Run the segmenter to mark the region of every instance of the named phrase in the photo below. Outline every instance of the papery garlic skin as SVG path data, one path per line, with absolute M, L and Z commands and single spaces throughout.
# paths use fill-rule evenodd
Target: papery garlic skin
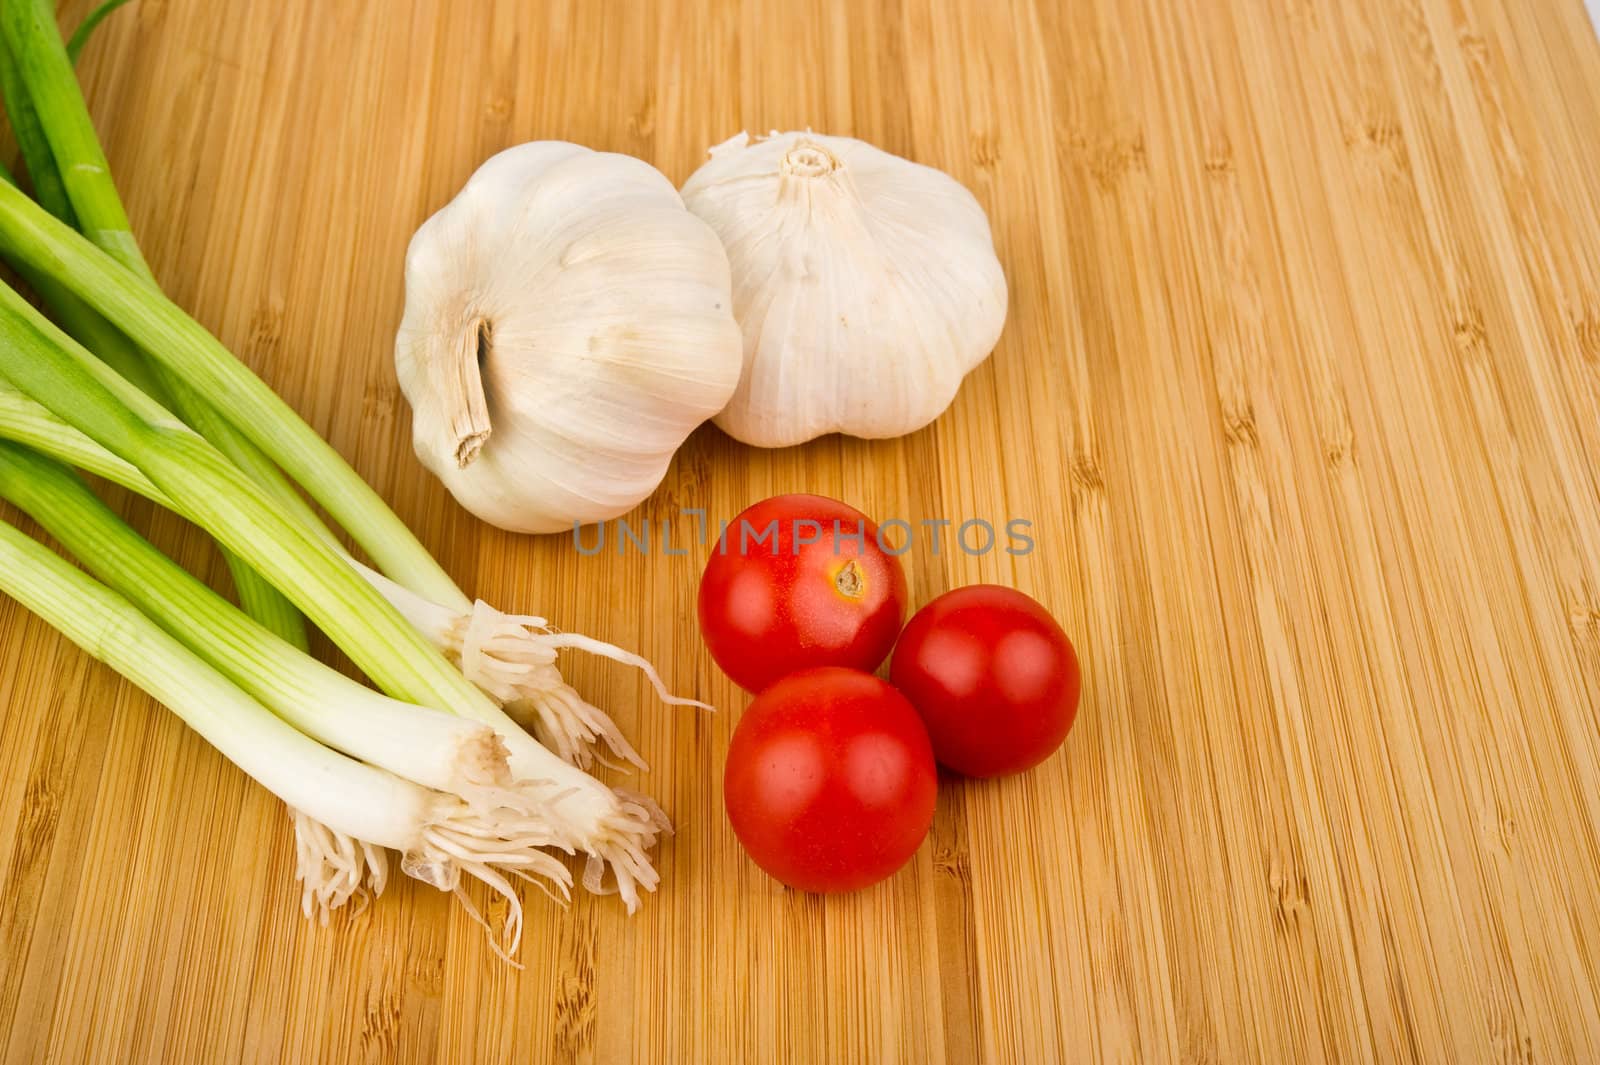
M 484 163 L 457 196 L 416 231 L 406 255 L 406 306 L 396 343 L 397 377 L 413 412 L 413 444 L 420 459 L 468 510 L 494 525 L 517 532 L 555 532 L 621 515 L 653 492 L 687 434 L 726 405 L 740 375 L 740 333 L 732 315 L 728 264 L 723 247 L 705 223 L 688 212 L 669 180 L 642 160 L 561 142 L 532 142 L 503 151 Z
M 984 211 L 966 187 L 937 170 L 902 159 L 859 140 L 801 132 L 775 133 L 760 140 L 741 134 L 711 149 L 710 158 L 682 188 L 687 207 L 710 224 L 725 244 L 732 269 L 734 311 L 742 329 L 744 369 L 736 393 L 714 422 L 737 440 L 763 447 L 788 447 L 834 431 L 866 438 L 894 437 L 930 424 L 951 403 L 963 377 L 989 355 L 1001 335 L 1007 307 L 1006 283 Z

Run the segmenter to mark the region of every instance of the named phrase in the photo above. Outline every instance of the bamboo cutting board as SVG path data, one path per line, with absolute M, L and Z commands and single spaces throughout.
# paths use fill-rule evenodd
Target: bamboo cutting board
M 139 0 L 107 22 L 80 67 L 137 231 L 164 286 L 272 383 L 380 489 L 469 591 L 645 653 L 676 688 L 722 706 L 715 717 L 660 707 L 636 673 L 580 657 L 567 662 L 576 686 L 614 714 L 654 767 L 633 782 L 672 812 L 679 832 L 658 851 L 663 886 L 632 919 L 615 899 L 580 897 L 565 911 L 532 894 L 519 972 L 496 961 L 479 929 L 444 895 L 407 884 L 323 929 L 300 917 L 284 810 L 156 705 L 7 601 L 0 609 L 0 1046 L 9 1061 L 1169 1062 L 1600 1061 L 1600 50 L 1578 0 L 966 0 L 543 2 L 508 0 Z M 825 899 L 786 892 L 745 861 L 721 813 L 720 768 L 744 700 L 706 658 L 692 619 L 702 548 L 685 558 L 577 554 L 568 537 L 526 538 L 486 529 L 418 468 L 390 361 L 408 234 L 493 151 L 528 138 L 559 138 L 643 156 L 679 182 L 731 132 L 800 127 L 858 136 L 953 173 L 989 210 L 1013 295 L 1004 340 L 934 427 L 902 440 L 758 452 L 702 429 L 636 519 L 704 506 L 715 519 L 781 490 L 835 494 L 882 518 L 1031 519 L 1038 548 L 1028 556 L 907 555 L 916 601 L 975 579 L 1015 585 L 1046 602 L 1077 640 L 1087 677 L 1082 714 L 1064 752 L 1030 774 L 994 783 L 945 782 L 933 834 L 908 869 L 872 891 Z M 117 493 L 115 505 L 186 564 L 227 585 L 204 537 Z

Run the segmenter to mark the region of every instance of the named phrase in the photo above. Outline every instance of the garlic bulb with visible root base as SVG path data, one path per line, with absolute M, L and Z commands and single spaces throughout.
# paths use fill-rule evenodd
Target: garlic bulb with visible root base
M 727 248 L 733 279 L 734 312 L 743 332 L 744 368 L 737 392 L 714 422 L 732 436 L 751 445 L 774 447 L 793 445 L 834 431 L 865 438 L 895 437 L 924 427 L 950 405 L 964 376 L 987 357 L 1000 337 L 1008 296 L 986 215 L 972 194 L 950 176 L 853 139 L 802 132 L 773 133 L 765 139 L 739 135 L 711 149 L 710 158 L 681 189 L 687 207 L 710 224 Z
M 397 377 L 413 411 L 413 440 L 417 455 L 467 509 L 494 525 L 517 532 L 552 532 L 621 515 L 655 491 L 676 449 L 693 429 L 722 408 L 732 393 L 740 371 L 740 337 L 732 312 L 728 264 L 722 246 L 706 224 L 688 212 L 669 180 L 642 160 L 561 142 L 533 142 L 502 151 L 483 164 L 453 201 L 424 223 L 412 239 L 406 258 L 406 305 L 396 344 Z

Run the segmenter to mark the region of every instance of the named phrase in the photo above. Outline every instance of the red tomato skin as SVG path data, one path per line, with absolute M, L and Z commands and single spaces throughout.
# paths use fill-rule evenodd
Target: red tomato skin
M 827 666 L 794 674 L 771 685 L 748 706 L 735 729 L 724 772 L 724 799 L 731 827 L 757 866 L 790 888 L 819 893 L 858 890 L 888 877 L 909 861 L 928 833 L 935 811 L 937 770 L 927 734 L 914 708 L 886 682 L 855 670 Z
M 1062 628 L 1038 602 L 1015 590 L 993 585 L 973 585 L 953 590 L 931 601 L 913 616 L 901 636 L 891 664 L 891 681 L 911 702 L 925 722 L 939 764 L 969 777 L 992 777 L 1020 772 L 1041 763 L 1060 746 L 1075 720 L 1081 692 L 1081 671 L 1076 652 Z
M 725 548 L 714 543 L 698 592 L 698 613 L 702 634 L 715 662 L 740 686 L 753 693 L 797 670 L 821 666 L 841 666 L 871 672 L 884 662 L 899 633 L 907 599 L 906 580 L 900 561 L 877 546 L 877 528 L 859 511 L 839 501 L 816 495 L 795 494 L 774 497 L 749 507 L 729 524 Z M 795 523 L 810 519 L 822 527 L 816 542 L 798 545 L 797 540 L 811 537 L 812 528 Z M 756 544 L 753 537 L 777 521 L 776 539 Z M 740 538 L 745 521 L 754 532 L 747 543 Z M 865 532 L 859 547 L 851 533 L 863 524 Z M 854 595 L 841 590 L 841 572 L 852 567 L 843 583 Z M 835 521 L 844 535 L 834 540 Z

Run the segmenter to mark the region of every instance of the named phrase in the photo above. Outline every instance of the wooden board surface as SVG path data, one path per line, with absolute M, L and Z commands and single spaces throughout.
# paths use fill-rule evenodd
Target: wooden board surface
M 614 899 L 581 898 L 564 911 L 531 896 L 520 973 L 496 961 L 478 928 L 442 895 L 401 884 L 361 916 L 318 928 L 299 916 L 284 810 L 154 704 L 8 602 L 0 608 L 0 1054 L 12 1061 L 1166 1062 L 1600 1061 L 1600 50 L 1578 0 L 914 0 L 608 3 L 507 0 L 139 0 L 109 21 L 81 64 L 93 108 L 149 258 L 169 291 L 264 375 L 382 491 L 469 591 L 645 652 L 674 686 L 725 707 L 714 717 L 659 707 L 634 672 L 574 658 L 574 682 L 615 715 L 655 768 L 636 783 L 673 813 L 679 834 L 658 852 L 664 886 L 631 920 Z M 915 599 L 983 578 L 1041 598 L 1077 638 L 1087 676 L 1083 712 L 1064 753 L 1015 780 L 945 785 L 931 839 L 905 871 L 877 889 L 829 900 L 785 892 L 745 861 L 721 814 L 720 767 L 743 701 L 699 647 L 691 607 L 702 557 L 577 556 L 568 538 L 503 535 L 469 518 L 416 464 L 390 360 L 408 234 L 493 151 L 528 138 L 561 138 L 644 157 L 679 182 L 731 132 L 807 126 L 863 138 L 956 175 L 989 210 L 1012 290 L 1004 340 L 934 427 L 898 441 L 755 452 L 703 428 L 638 515 L 659 520 L 694 505 L 722 517 L 779 490 L 833 493 L 881 517 L 1031 519 L 1039 548 L 1027 557 L 908 554 Z M 117 505 L 190 566 L 227 580 L 203 537 L 116 494 Z

